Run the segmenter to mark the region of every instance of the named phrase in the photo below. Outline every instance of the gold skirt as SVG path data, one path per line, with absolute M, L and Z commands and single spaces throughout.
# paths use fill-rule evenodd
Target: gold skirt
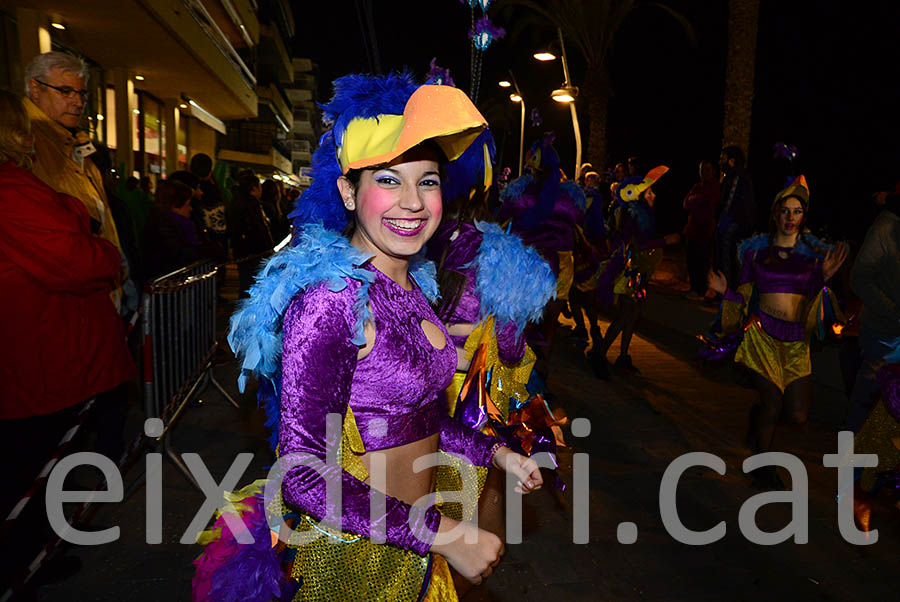
M 809 345 L 805 340 L 786 342 L 780 341 L 767 334 L 758 320 L 751 323 L 744 333 L 744 337 L 735 356 L 735 361 L 742 364 L 765 377 L 778 387 L 783 392 L 788 385 L 798 379 L 811 374 L 811 366 Z

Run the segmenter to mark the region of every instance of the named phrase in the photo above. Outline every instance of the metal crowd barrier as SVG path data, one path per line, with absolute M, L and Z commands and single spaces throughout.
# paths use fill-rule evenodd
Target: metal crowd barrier
M 234 407 L 240 407 L 214 376 L 213 369 L 216 346 L 216 273 L 218 266 L 205 259 L 158 278 L 147 285 L 143 301 L 143 383 L 146 418 L 161 418 L 165 426 L 163 433 L 157 440 L 169 459 L 193 484 L 198 485 L 191 472 L 172 448 L 169 439 L 171 429 L 188 403 L 212 384 Z

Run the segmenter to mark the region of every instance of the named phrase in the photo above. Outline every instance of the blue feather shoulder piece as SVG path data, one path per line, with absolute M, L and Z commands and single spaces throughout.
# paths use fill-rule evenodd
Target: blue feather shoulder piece
M 800 235 L 794 248 L 794 252 L 810 258 L 823 258 L 834 246 L 829 244 L 809 233 L 804 233 Z M 758 251 L 769 247 L 772 243 L 772 237 L 768 234 L 758 234 L 741 242 L 738 251 L 739 260 L 743 260 L 744 254 L 748 251 Z
M 545 304 L 556 295 L 556 279 L 549 265 L 535 249 L 525 246 L 516 235 L 506 233 L 498 225 L 486 222 L 476 222 L 475 227 L 484 234 L 478 253 L 472 264 L 476 271 L 475 293 L 480 299 L 480 320 L 492 314 L 499 325 L 513 321 L 519 334 L 524 329 L 527 323 L 539 321 Z
M 561 187 L 566 194 L 571 198 L 578 209 L 582 211 L 586 210 L 587 203 L 585 195 L 582 189 L 574 182 L 568 180 L 561 183 Z
M 420 253 L 412 257 L 410 261 L 409 273 L 430 304 L 440 299 L 439 289 L 436 278 L 436 267 L 435 263 L 425 257 L 424 248 Z
M 242 364 L 238 387 L 243 391 L 248 373 L 273 381 L 279 372 L 282 342 L 282 321 L 290 302 L 298 292 L 323 283 L 331 290 L 337 292 L 347 287 L 347 278 L 362 282 L 353 306 L 357 321 L 353 342 L 364 345 L 363 325 L 367 316 L 368 287 L 375 277 L 374 273 L 361 267 L 370 257 L 352 247 L 344 237 L 319 225 L 306 225 L 296 245 L 284 249 L 271 258 L 257 275 L 255 284 L 249 290 L 249 298 L 242 301 L 231 318 L 228 339 L 229 344 Z
M 738 248 L 738 259 L 742 261 L 745 253 L 750 250 L 757 251 L 769 247 L 771 244 L 771 237 L 767 234 L 758 234 L 740 242 Z

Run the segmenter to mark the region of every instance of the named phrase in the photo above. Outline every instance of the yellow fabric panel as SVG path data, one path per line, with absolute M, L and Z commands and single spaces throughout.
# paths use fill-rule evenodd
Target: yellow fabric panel
M 783 392 L 790 383 L 811 373 L 809 345 L 806 341 L 784 342 L 775 339 L 765 332 L 758 321 L 754 321 L 747 329 L 735 356 L 736 361 L 767 378 Z
M 442 555 L 434 554 L 432 562 L 432 574 L 428 589 L 422 602 L 457 602 L 458 599 L 449 565 Z
M 360 456 L 366 452 L 365 448 L 356 424 L 352 409 L 348 406 L 343 424 L 340 454 L 340 460 L 342 468 L 361 481 L 365 481 L 369 478 L 369 474 Z
M 574 281 L 574 259 L 572 251 L 558 251 L 559 261 L 559 274 L 557 278 L 556 300 L 568 300 L 570 290 Z
M 465 346 L 466 358 L 471 361 L 481 342 L 486 343 L 486 369 L 492 370 L 492 377 L 488 393 L 491 400 L 502 416 L 504 424 L 509 420 L 509 398 L 513 397 L 522 402 L 530 398 L 526 388 L 536 357 L 532 349 L 526 344 L 523 357 L 517 364 L 508 364 L 500 360 L 495 324 L 492 316 L 479 323 L 467 339 Z M 457 391 L 453 404 L 454 410 L 459 391 Z
M 455 415 L 455 407 L 466 377 L 466 372 L 460 371 L 456 371 L 448 387 L 445 392 L 447 398 L 449 414 L 451 417 Z
M 339 163 L 343 166 L 348 166 L 365 158 L 389 153 L 395 149 L 406 121 L 402 115 L 383 114 L 372 118 L 356 118 L 350 121 L 344 133 L 342 144 L 339 150 Z
M 474 517 L 473 511 L 476 507 L 488 475 L 489 467 L 482 467 L 474 466 L 454 455 L 439 450 L 442 463 L 436 467 L 436 505 L 442 514 L 450 518 L 469 521 Z M 463 487 L 462 475 L 473 469 L 476 480 L 473 491 L 465 491 Z M 441 492 L 461 492 L 466 502 L 444 502 Z
M 722 300 L 721 317 L 722 330 L 724 334 L 731 334 L 743 327 L 743 323 L 746 317 L 747 307 L 754 290 L 754 283 L 750 282 L 738 286 L 737 292 L 745 299 L 743 304 L 726 300 Z
M 807 339 L 811 338 L 818 330 L 819 323 L 824 317 L 824 303 L 830 303 L 837 321 L 844 321 L 845 317 L 841 311 L 835 295 L 831 289 L 826 287 L 810 300 L 808 300 L 804 308 L 801 321 L 804 325 L 804 329 Z

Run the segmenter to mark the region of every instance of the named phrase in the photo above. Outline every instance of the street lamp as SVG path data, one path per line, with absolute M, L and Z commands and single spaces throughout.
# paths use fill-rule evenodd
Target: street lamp
M 523 163 L 525 115 L 526 111 L 524 99 L 518 86 L 515 78 L 511 70 L 509 71 L 511 83 L 505 80 L 498 84 L 502 87 L 508 87 L 513 86 L 516 91 L 508 96 L 512 102 L 519 103 L 520 107 L 520 139 L 519 150 L 518 173 L 518 177 L 522 176 Z
M 580 130 L 575 103 L 575 99 L 578 93 L 578 89 L 572 85 L 569 73 L 566 53 L 561 28 L 557 28 L 561 54 L 561 59 L 564 75 L 564 82 L 562 86 L 551 93 L 551 98 L 557 102 L 564 103 L 569 105 L 573 126 L 576 148 L 576 155 L 574 175 L 577 176 L 581 163 L 582 147 Z M 549 52 L 541 52 L 533 54 L 537 60 L 544 61 L 554 60 L 555 56 Z

